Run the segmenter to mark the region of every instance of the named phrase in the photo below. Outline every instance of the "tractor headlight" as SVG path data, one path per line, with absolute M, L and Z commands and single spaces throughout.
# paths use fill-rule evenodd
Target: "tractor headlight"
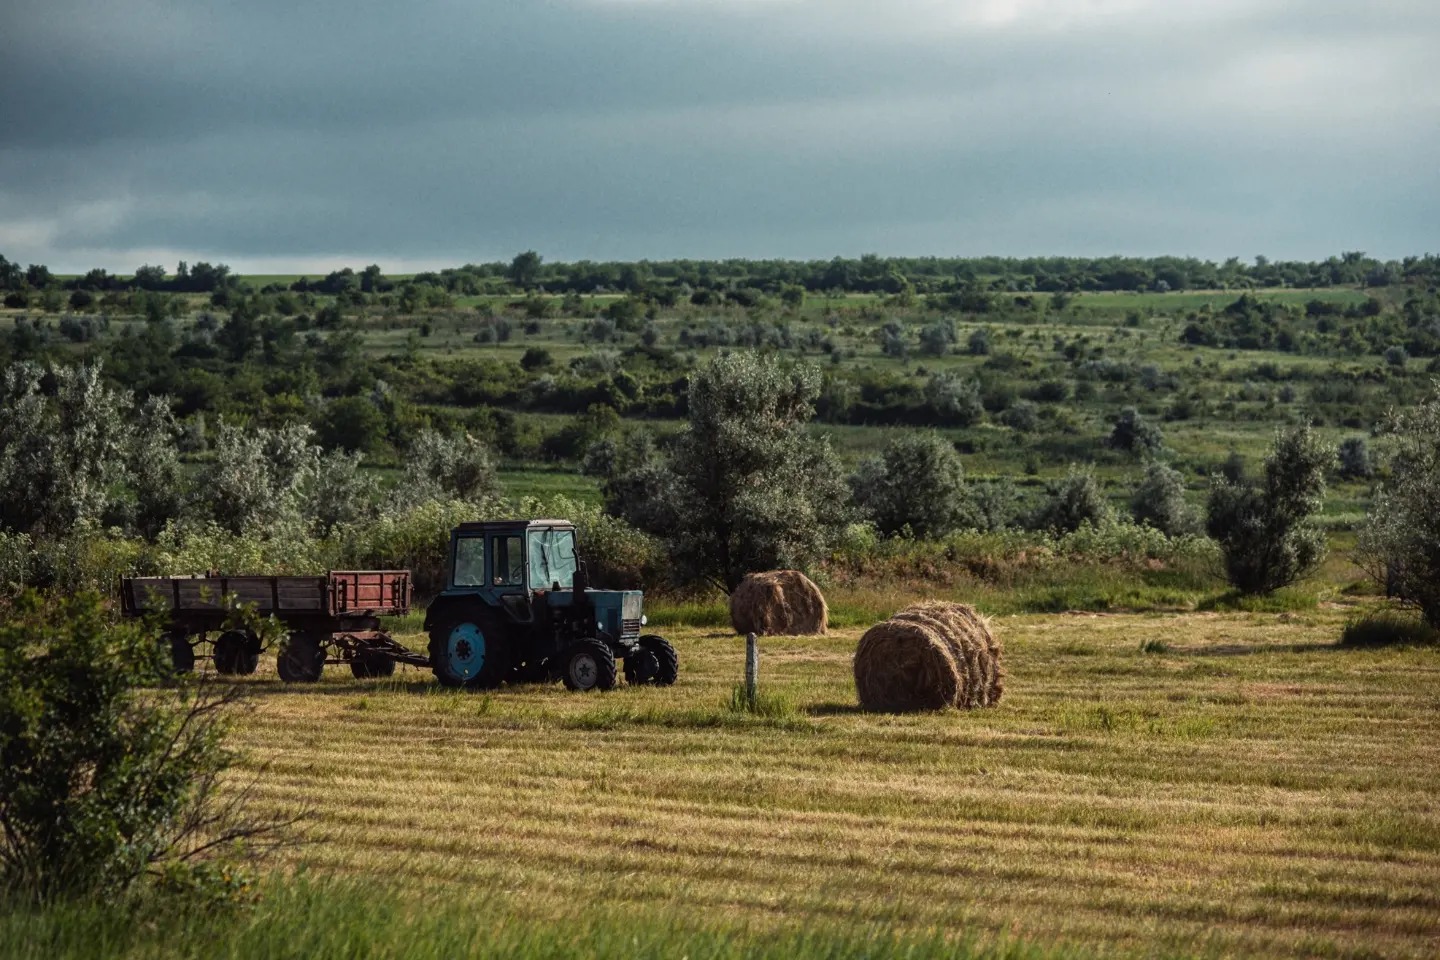
M 604 631 L 604 626 L 603 622 L 597 620 L 597 629 Z
M 640 618 L 639 622 L 642 627 L 648 624 L 648 617 L 642 614 L 641 618 Z

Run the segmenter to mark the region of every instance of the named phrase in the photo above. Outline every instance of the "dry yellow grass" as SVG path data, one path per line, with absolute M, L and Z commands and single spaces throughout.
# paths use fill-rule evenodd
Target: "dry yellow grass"
M 723 706 L 743 669 L 743 640 L 723 632 L 675 631 L 683 667 L 679 685 L 584 696 L 539 686 L 479 695 L 441 691 L 419 670 L 361 684 L 335 668 L 314 688 L 283 687 L 268 666 L 251 683 L 259 705 L 240 736 L 256 764 L 268 761 L 260 796 L 275 806 L 308 805 L 311 844 L 292 855 L 322 869 L 404 882 L 423 904 L 452 883 L 491 899 L 497 912 L 558 920 L 594 905 L 646 904 L 755 925 L 895 926 L 1099 944 L 1104 952 L 1434 956 L 1440 946 L 1440 660 L 1434 650 L 1341 651 L 1332 647 L 1343 611 L 1300 615 L 1026 616 L 998 618 L 1011 677 L 996 710 L 885 717 L 858 712 L 849 659 L 861 630 L 762 642 L 762 687 L 795 705 L 794 714 L 759 718 Z

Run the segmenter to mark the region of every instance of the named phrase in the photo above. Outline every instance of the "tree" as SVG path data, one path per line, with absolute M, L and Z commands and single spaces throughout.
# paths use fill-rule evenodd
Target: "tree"
M 416 501 L 442 496 L 471 501 L 478 501 L 498 495 L 500 487 L 492 454 L 485 444 L 468 434 L 445 434 L 431 428 L 425 428 L 419 432 L 406 454 L 402 496 Z
M 908 529 L 917 538 L 941 537 L 959 528 L 967 517 L 968 505 L 962 464 L 954 445 L 933 432 L 903 434 L 891 440 L 880 455 L 862 463 L 850 482 L 855 502 L 883 534 L 893 535 Z
M 17 532 L 46 537 L 60 537 L 78 526 L 98 523 L 126 476 L 126 460 L 130 439 L 130 398 L 104 385 L 99 364 L 46 369 L 24 361 L 7 367 L 0 385 L 0 489 L 0 524 Z M 42 380 L 54 386 L 42 390 Z
M 307 425 L 292 425 L 276 429 L 260 428 L 245 429 L 222 421 L 212 443 L 215 458 L 205 471 L 197 488 L 202 512 L 225 528 L 238 534 L 269 526 L 285 516 L 295 517 L 300 513 L 302 486 L 316 468 L 322 451 L 313 442 L 314 430 Z
M 1323 507 L 1326 470 L 1334 460 L 1335 452 L 1306 426 L 1278 433 L 1272 454 L 1265 460 L 1263 477 L 1258 481 L 1221 479 L 1213 486 L 1207 506 L 1207 533 L 1220 544 L 1228 580 L 1244 594 L 1268 593 L 1295 582 L 1318 565 L 1325 555 L 1325 537 L 1311 520 Z
M 373 400 L 366 397 L 352 396 L 339 398 L 327 404 L 318 419 L 316 425 L 319 441 L 324 448 L 369 454 L 377 452 L 383 445 L 387 424 L 384 416 Z
M 823 381 L 819 371 L 808 365 L 787 366 L 777 358 L 748 352 L 718 355 L 690 379 L 688 423 L 676 442 L 668 464 L 669 482 L 652 493 L 656 500 L 636 510 L 653 525 L 648 531 L 663 537 L 680 578 L 704 580 L 731 591 L 750 572 L 787 567 L 805 568 L 814 563 L 838 538 L 848 517 L 846 483 L 839 463 L 825 438 L 812 436 L 807 429 Z
M 1186 501 L 1184 479 L 1178 471 L 1159 461 L 1151 461 L 1146 466 L 1145 472 L 1130 501 L 1132 515 L 1136 523 L 1152 526 L 1170 537 L 1195 533 L 1199 527 L 1198 513 Z
M 543 259 L 539 254 L 532 250 L 515 255 L 507 272 L 507 276 L 511 283 L 522 289 L 528 289 L 535 285 L 538 278 Z
M 1362 566 L 1376 581 L 1384 585 L 1389 596 L 1419 608 L 1428 624 L 1440 629 L 1440 381 L 1436 382 L 1430 395 L 1412 409 L 1394 412 L 1383 427 L 1383 435 L 1392 447 L 1391 476 L 1376 495 L 1357 541 L 1357 554 Z
M 177 442 L 181 429 L 171 410 L 168 398 L 158 396 L 147 399 L 138 409 L 129 454 L 129 472 L 135 496 L 134 528 L 144 537 L 152 540 L 167 523 L 181 515 L 187 495 L 187 477 L 178 455 Z
M 1032 517 L 1031 527 L 1060 534 L 1074 532 L 1084 525 L 1102 526 L 1113 521 L 1113 510 L 1090 469 L 1072 465 L 1064 478 L 1047 484 L 1046 496 Z

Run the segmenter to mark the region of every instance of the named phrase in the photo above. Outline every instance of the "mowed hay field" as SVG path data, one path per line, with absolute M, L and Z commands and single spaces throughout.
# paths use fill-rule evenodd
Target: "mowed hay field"
M 257 705 L 240 732 L 266 806 L 306 809 L 307 843 L 287 855 L 317 873 L 377 883 L 428 912 L 479 899 L 490 922 L 557 924 L 602 912 L 764 932 L 803 927 L 1025 942 L 1044 949 L 1086 944 L 1097 954 L 1435 957 L 1440 950 L 1440 660 L 1435 649 L 1342 650 L 1332 646 L 1348 611 L 1328 608 L 1299 614 L 1064 615 L 996 617 L 1009 673 L 1004 699 L 994 710 L 894 716 L 858 712 L 849 661 L 862 628 L 834 630 L 829 637 L 762 639 L 763 714 L 739 713 L 729 707 L 743 664 L 743 640 L 714 630 L 671 630 L 683 662 L 679 685 L 582 695 L 542 686 L 471 695 L 443 690 L 414 669 L 387 681 L 356 682 L 334 665 L 316 688 L 283 687 L 269 662 L 248 683 Z

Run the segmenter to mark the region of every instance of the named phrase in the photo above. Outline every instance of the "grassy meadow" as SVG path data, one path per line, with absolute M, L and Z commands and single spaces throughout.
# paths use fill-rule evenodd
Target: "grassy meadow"
M 269 658 L 246 684 L 255 706 L 238 733 L 265 808 L 304 811 L 304 844 L 287 853 L 283 871 L 300 879 L 266 881 L 261 905 L 212 918 L 170 912 L 156 922 L 122 921 L 102 911 L 63 922 L 53 914 L 0 919 L 0 954 L 22 957 L 90 955 L 66 940 L 94 926 L 125 956 L 982 956 L 1248 956 L 1433 957 L 1440 940 L 1440 664 L 1433 646 L 1359 651 L 1334 645 L 1353 605 L 1327 602 L 1294 612 L 997 616 L 1009 674 L 1004 701 L 993 711 L 893 716 L 858 711 L 849 659 L 863 626 L 844 626 L 823 637 L 763 639 L 761 711 L 732 709 L 744 641 L 716 627 L 667 628 L 682 656 L 681 682 L 673 689 L 625 688 L 585 697 L 555 685 L 470 694 L 441 690 L 425 672 L 406 668 L 392 680 L 357 682 L 336 665 L 311 689 L 280 684 Z M 413 619 L 402 639 L 423 643 Z

